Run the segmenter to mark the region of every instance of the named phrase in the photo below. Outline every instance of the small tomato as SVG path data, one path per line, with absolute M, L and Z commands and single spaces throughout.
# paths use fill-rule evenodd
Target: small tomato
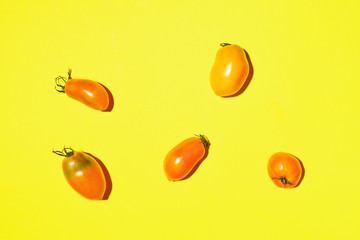
M 272 155 L 268 161 L 267 169 L 270 177 L 273 182 L 277 186 L 281 188 L 292 188 L 297 186 L 302 176 L 303 169 L 301 164 L 299 160 L 294 156 L 288 153 L 283 152 L 279 152 Z
M 244 84 L 249 74 L 250 68 L 244 49 L 239 46 L 234 44 L 223 43 L 219 45 L 221 46 L 216 55 L 215 60 L 210 73 L 210 82 L 212 89 L 216 95 L 223 97 L 231 96 L 239 92 L 241 88 Z
M 198 136 L 189 138 L 181 142 L 168 152 L 165 158 L 163 167 L 166 175 L 169 181 L 176 181 L 181 180 L 188 176 L 188 175 L 193 169 L 199 161 L 203 159 L 210 144 L 208 139 L 203 135 Z
M 78 151 L 74 151 L 73 149 L 64 147 L 63 151 L 52 151 L 56 154 L 64 157 L 62 164 L 63 173 L 69 185 L 77 192 L 84 197 L 88 199 L 95 200 L 102 200 L 106 189 L 106 180 L 103 172 L 101 167 L 95 159 L 91 156 L 83 152 Z
M 79 101 L 88 106 L 92 108 L 97 110 L 104 111 L 109 107 L 110 97 L 107 91 L 103 85 L 97 82 L 92 80 L 82 79 L 73 79 L 71 76 L 71 69 L 69 69 L 68 73 L 68 77 L 67 81 L 66 78 L 61 76 L 55 78 L 55 85 L 56 83 L 55 89 L 59 92 L 66 93 L 69 97 Z

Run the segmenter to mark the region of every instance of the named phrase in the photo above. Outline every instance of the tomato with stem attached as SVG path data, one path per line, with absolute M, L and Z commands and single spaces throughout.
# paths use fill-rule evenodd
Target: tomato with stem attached
M 299 159 L 292 155 L 288 153 L 282 152 L 278 152 L 273 154 L 268 161 L 267 169 L 270 177 L 273 182 L 277 186 L 281 188 L 291 188 L 296 187 L 299 183 L 302 177 L 303 169 Z
M 86 79 L 73 79 L 71 75 L 72 71 L 70 68 L 68 71 L 68 80 L 64 77 L 60 76 L 55 79 L 55 89 L 59 92 L 66 93 L 69 97 L 79 101 L 88 106 L 92 108 L 97 110 L 104 111 L 109 107 L 110 97 L 105 87 L 101 84 L 95 81 Z
M 181 142 L 169 151 L 165 158 L 163 166 L 166 175 L 169 181 L 177 181 L 186 178 L 189 174 L 200 161 L 205 157 L 210 144 L 209 140 L 205 136 L 200 134 L 194 137 L 188 138 Z
M 250 71 L 250 66 L 244 49 L 237 45 L 233 44 L 225 43 L 220 44 L 221 47 L 218 51 L 216 55 L 215 60 L 211 69 L 210 76 L 210 84 L 215 94 L 222 97 L 228 97 L 237 94 L 245 83 Z
M 62 151 L 52 151 L 56 154 L 64 157 L 62 164 L 63 173 L 69 185 L 77 192 L 84 197 L 88 199 L 95 200 L 102 200 L 106 189 L 106 180 L 103 172 L 101 167 L 95 159 L 90 155 L 80 151 L 75 151 L 71 148 L 65 147 Z

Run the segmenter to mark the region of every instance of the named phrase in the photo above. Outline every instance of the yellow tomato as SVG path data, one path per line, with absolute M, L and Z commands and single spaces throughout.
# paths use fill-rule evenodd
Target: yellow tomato
M 221 46 L 216 55 L 215 60 L 210 73 L 210 83 L 213 90 L 216 95 L 224 97 L 235 95 L 239 91 L 246 81 L 249 74 L 250 67 L 244 50 L 240 46 L 233 44 L 223 43 L 219 45 Z

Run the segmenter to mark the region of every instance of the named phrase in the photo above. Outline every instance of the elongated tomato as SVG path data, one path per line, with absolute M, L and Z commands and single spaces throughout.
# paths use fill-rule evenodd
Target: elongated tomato
M 200 160 L 204 157 L 207 150 L 210 144 L 208 139 L 203 135 L 198 136 L 189 138 L 181 142 L 169 151 L 165 158 L 163 167 L 166 175 L 169 181 L 175 181 L 183 179 L 187 176 Z
M 248 76 L 250 67 L 244 50 L 240 46 L 226 43 L 222 43 L 221 46 L 216 55 L 215 60 L 210 73 L 210 82 L 212 89 L 216 95 L 224 97 L 233 95 L 237 93 L 241 88 L 244 84 Z
M 278 152 L 273 154 L 268 161 L 267 169 L 269 175 L 271 179 L 275 185 L 281 188 L 292 188 L 297 186 L 301 178 L 303 169 L 299 160 L 294 156 L 288 153 L 282 152 Z
M 95 200 L 102 200 L 106 189 L 106 182 L 104 174 L 101 167 L 93 157 L 83 152 L 75 151 L 70 148 L 65 148 L 61 151 L 52 151 L 55 153 L 64 157 L 62 164 L 63 173 L 69 185 L 78 193 L 84 197 L 88 199 Z
M 82 79 L 73 79 L 71 76 L 71 69 L 69 69 L 67 81 L 64 77 L 59 76 L 55 79 L 56 85 L 56 90 L 60 92 L 66 93 L 69 97 L 79 101 L 88 106 L 92 108 L 97 110 L 104 111 L 108 108 L 109 104 L 109 95 L 105 88 L 101 84 L 97 82 L 92 80 Z

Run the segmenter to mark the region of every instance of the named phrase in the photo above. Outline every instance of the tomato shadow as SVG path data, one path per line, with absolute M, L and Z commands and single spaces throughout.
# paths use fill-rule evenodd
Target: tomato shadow
M 302 173 L 299 181 L 295 187 L 293 188 L 296 188 L 300 185 L 303 180 L 305 176 L 305 170 L 304 166 L 302 162 L 298 157 L 294 156 L 299 162 L 301 166 L 302 170 Z
M 245 81 L 243 85 L 239 91 L 232 95 L 228 96 L 224 96 L 224 98 L 230 98 L 238 96 L 242 94 L 248 87 L 252 79 L 254 74 L 254 70 L 253 65 L 251 61 L 250 57 L 248 53 L 245 49 L 243 49 L 245 53 L 247 60 L 249 64 L 249 73 L 246 80 Z
M 210 144 L 209 142 L 209 147 L 205 149 L 205 151 L 204 155 L 197 163 L 189 173 L 183 178 L 178 181 L 181 181 L 185 180 L 191 177 L 197 170 L 202 163 L 207 157 L 209 152 Z
M 108 107 L 104 110 L 102 111 L 105 112 L 111 112 L 113 110 L 114 104 L 114 99 L 113 95 L 109 89 L 104 85 L 100 83 L 99 83 L 106 91 L 108 95 L 109 99 L 109 103 Z
M 108 170 L 103 162 L 99 159 L 93 155 L 87 152 L 84 152 L 95 159 L 100 166 L 103 172 L 105 179 L 106 183 L 106 187 L 102 200 L 107 200 L 109 197 L 111 193 L 112 189 L 112 181 Z

